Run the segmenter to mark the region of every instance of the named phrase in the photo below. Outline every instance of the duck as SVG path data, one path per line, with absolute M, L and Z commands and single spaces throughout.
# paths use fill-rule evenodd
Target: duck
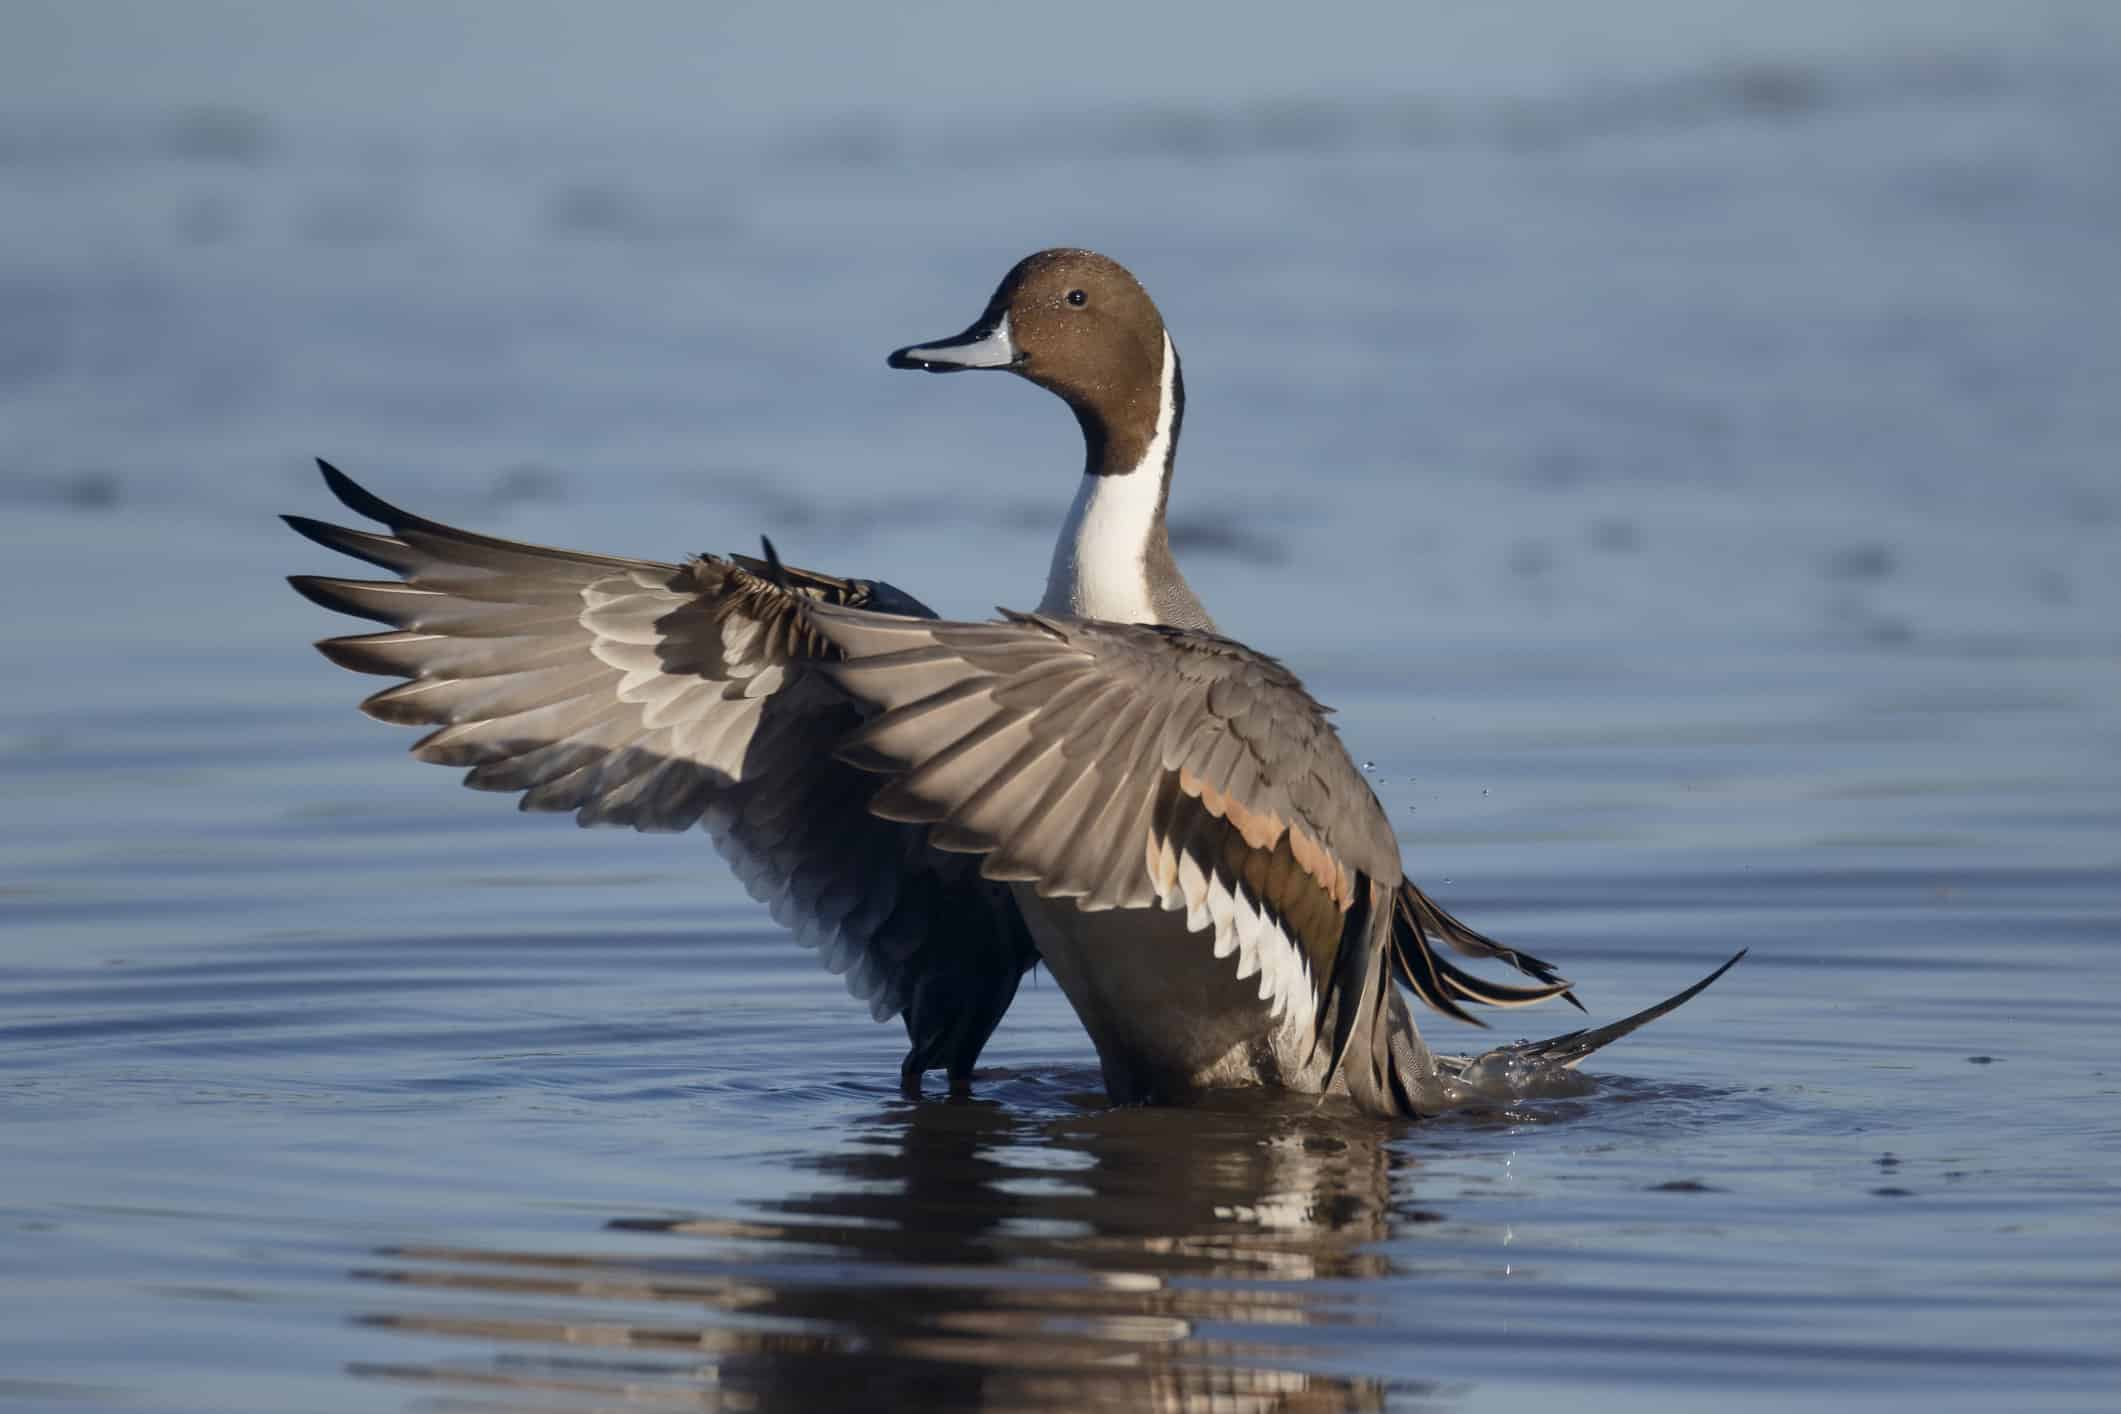
M 403 511 L 320 460 L 327 488 L 375 530 L 284 516 L 307 539 L 393 575 L 383 580 L 298 574 L 289 583 L 317 605 L 385 627 L 316 644 L 339 667 L 398 680 L 359 704 L 370 718 L 431 728 L 410 749 L 418 760 L 462 769 L 467 787 L 517 795 L 519 808 L 643 831 L 704 830 L 746 889 L 883 1021 L 901 1018 L 909 1041 L 898 1084 L 911 1097 L 940 1069 L 953 1096 L 970 1094 L 976 1062 L 1029 971 L 1042 964 L 1084 1025 L 1113 1104 L 1178 1104 L 1245 1087 L 1341 1097 L 1370 1116 L 1421 1119 L 1473 1101 L 1551 1092 L 1584 1056 L 1698 994 L 1739 958 L 1682 992 L 1618 1022 L 1459 1058 L 1430 1051 L 1407 1000 L 1478 1026 L 1469 1006 L 1513 1008 L 1577 996 L 1555 966 L 1465 925 L 1407 877 L 1388 816 L 1321 705 L 1282 662 L 1222 634 L 1175 561 L 1166 520 L 1186 400 L 1180 357 L 1155 302 L 1120 263 L 1089 250 L 1056 247 L 1019 260 L 963 332 L 891 352 L 890 368 L 930 372 L 1005 371 L 1059 396 L 1080 425 L 1084 463 L 1035 608 L 984 621 L 950 621 L 892 583 L 788 566 L 773 548 L 667 562 L 582 553 L 478 535 Z M 1504 984 L 1459 967 L 1445 953 L 1502 964 L 1528 981 Z

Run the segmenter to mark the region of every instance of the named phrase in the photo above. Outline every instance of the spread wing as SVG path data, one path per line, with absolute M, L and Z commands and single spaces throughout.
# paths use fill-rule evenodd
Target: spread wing
M 862 606 L 883 615 L 933 616 L 924 605 L 887 585 L 793 570 L 763 579 L 759 561 L 703 557 L 681 565 L 583 554 L 488 538 L 425 520 L 386 503 L 320 462 L 328 486 L 348 508 L 386 527 L 387 534 L 286 517 L 301 535 L 397 575 L 380 581 L 294 576 L 294 588 L 322 606 L 391 626 L 383 632 L 324 640 L 317 647 L 341 667 L 405 680 L 367 697 L 362 710 L 384 721 L 436 727 L 411 748 L 418 759 L 465 768 L 467 786 L 520 794 L 521 809 L 574 812 L 579 822 L 672 832 L 703 824 L 749 891 L 823 958 L 880 1020 L 904 1011 L 918 1059 L 940 1066 L 968 1044 L 975 1055 L 1035 954 L 1012 898 L 960 856 L 930 849 L 924 828 L 876 817 L 867 807 L 877 781 L 833 758 L 833 749 L 867 714 L 818 669 L 833 651 L 801 622 L 798 600 Z
M 1226 639 L 1191 631 L 1037 615 L 981 624 L 905 619 L 822 604 L 805 606 L 804 618 L 844 656 L 825 670 L 846 692 L 879 711 L 840 747 L 845 760 L 891 777 L 870 808 L 891 819 L 928 826 L 935 847 L 977 855 L 984 878 L 1022 883 L 1088 911 L 1117 908 L 1178 909 L 1243 976 L 1260 975 L 1260 996 L 1282 1015 L 1292 1006 L 1317 1045 L 1332 1014 L 1334 1065 L 1364 1000 L 1382 995 L 1374 979 L 1390 937 L 1373 904 L 1401 883 L 1397 846 L 1381 807 L 1317 704 L 1280 664 Z

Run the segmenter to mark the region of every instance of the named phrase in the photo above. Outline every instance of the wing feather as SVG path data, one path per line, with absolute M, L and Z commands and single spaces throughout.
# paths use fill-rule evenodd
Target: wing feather
M 931 768 L 949 782 L 1021 763 L 998 747 L 1009 725 L 968 704 L 989 677 L 957 652 L 892 626 L 934 618 L 926 606 L 888 585 L 711 556 L 677 564 L 593 555 L 501 540 L 431 522 L 394 507 L 325 465 L 325 481 L 341 502 L 383 529 L 354 529 L 294 515 L 288 525 L 312 541 L 399 576 L 389 581 L 295 575 L 292 586 L 321 606 L 387 627 L 318 644 L 330 660 L 355 671 L 402 679 L 361 704 L 371 717 L 436 728 L 412 747 L 418 759 L 466 768 L 469 787 L 518 793 L 522 809 L 573 812 L 579 822 L 671 831 L 703 823 L 748 890 L 820 954 L 881 1017 L 905 1010 L 918 1063 L 968 1067 L 1035 954 L 1007 889 L 979 877 L 974 861 L 934 849 L 923 826 L 884 819 L 867 809 L 878 781 L 832 754 L 849 732 L 895 729 L 818 669 L 835 651 L 808 626 L 799 608 L 810 601 L 874 607 L 877 635 L 915 650 L 891 681 L 926 663 L 944 676 L 917 677 L 904 716 L 921 729 L 949 723 L 959 741 L 952 761 Z M 981 651 L 1012 670 L 1065 660 L 999 639 Z

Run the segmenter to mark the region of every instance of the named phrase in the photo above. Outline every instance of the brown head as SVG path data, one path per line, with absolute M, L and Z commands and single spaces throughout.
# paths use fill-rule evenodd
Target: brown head
M 1156 435 L 1168 356 L 1172 397 L 1183 401 L 1175 357 L 1156 306 L 1133 276 L 1115 261 L 1085 249 L 1051 249 L 1024 258 L 1006 275 L 978 321 L 957 336 L 897 350 L 888 357 L 890 367 L 942 372 L 997 368 L 1014 372 L 1062 397 L 1076 413 L 1088 445 L 1088 470 L 1093 474 L 1125 474 L 1140 465 Z M 1169 419 L 1175 443 L 1177 407 Z

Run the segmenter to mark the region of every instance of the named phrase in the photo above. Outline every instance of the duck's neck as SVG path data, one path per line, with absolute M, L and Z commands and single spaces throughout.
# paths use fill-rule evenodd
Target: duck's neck
M 1088 454 L 1086 469 L 1055 546 L 1041 611 L 1127 623 L 1153 624 L 1213 630 L 1213 624 L 1177 568 L 1170 549 L 1166 519 L 1170 483 L 1183 416 L 1184 392 L 1177 353 L 1167 334 L 1163 338 L 1154 427 L 1139 457 L 1126 466 L 1111 466 L 1107 454 L 1116 446 L 1141 445 L 1136 439 L 1116 437 L 1081 410 Z

